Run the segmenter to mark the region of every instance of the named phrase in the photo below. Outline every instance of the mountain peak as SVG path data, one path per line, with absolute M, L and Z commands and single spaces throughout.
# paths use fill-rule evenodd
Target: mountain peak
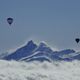
M 33 42 L 35 41 L 32 40 L 28 41 L 26 45 L 22 47 L 26 47 L 24 48 L 29 47 L 36 46 L 37 48 L 37 45 Z
M 39 45 L 39 47 L 47 47 L 47 46 L 46 42 L 42 41 Z
M 37 48 L 37 45 L 31 40 L 27 43 L 28 44 L 24 46 L 16 50 L 16 51 L 9 55 L 5 57 L 3 57 L 7 60 L 12 60 L 10 59 L 17 60 L 18 60 L 22 58 L 30 55 L 34 53 L 31 52 L 36 48 Z
M 34 44 L 33 40 L 30 40 L 27 44 L 27 45 L 30 44 Z

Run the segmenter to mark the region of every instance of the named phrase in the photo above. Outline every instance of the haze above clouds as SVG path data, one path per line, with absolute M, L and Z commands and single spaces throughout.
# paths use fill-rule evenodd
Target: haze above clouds
M 45 41 L 50 45 L 59 49 L 69 48 L 78 49 L 78 51 L 80 46 L 79 45 L 78 47 L 75 41 L 75 37 L 80 37 L 80 1 L 78 0 L 66 0 L 68 1 L 60 0 L 29 0 L 31 1 L 23 0 L 13 0 L 9 1 L 11 0 L 6 1 L 2 0 L 0 2 L 0 52 L 5 52 L 7 50 L 15 48 L 16 46 L 20 46 L 22 44 L 26 41 L 30 39 L 35 40 L 38 42 L 41 41 Z M 12 17 L 14 20 L 12 25 L 10 27 L 6 20 L 8 17 Z

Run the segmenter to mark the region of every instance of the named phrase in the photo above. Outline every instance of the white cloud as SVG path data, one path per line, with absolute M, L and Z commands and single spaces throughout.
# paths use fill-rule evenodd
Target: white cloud
M 0 80 L 80 80 L 80 61 L 66 62 L 55 62 L 51 63 L 47 62 L 39 63 L 41 62 L 35 62 L 31 63 L 23 62 L 10 61 L 6 61 L 0 60 Z

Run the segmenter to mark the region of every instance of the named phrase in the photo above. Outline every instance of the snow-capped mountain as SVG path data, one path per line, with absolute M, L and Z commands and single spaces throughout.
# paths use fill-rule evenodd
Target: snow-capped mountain
M 32 61 L 42 61 L 40 62 L 45 61 L 51 61 L 49 62 L 56 60 L 56 61 L 60 61 L 64 60 L 65 61 L 80 60 L 80 53 L 78 52 L 73 51 L 75 50 L 69 49 L 59 51 L 55 51 L 50 48 L 45 42 L 41 42 L 39 45 L 35 44 L 32 40 L 30 41 L 24 46 L 18 49 L 12 53 L 2 58 L 6 60 L 10 60 L 25 61 L 29 61 L 27 62 Z
M 43 61 L 45 60 L 50 61 L 50 56 L 53 52 L 54 51 L 43 42 L 41 42 L 37 48 L 33 51 L 33 54 L 27 57 L 22 58 L 21 60 L 32 61 L 36 60 Z
M 4 57 L 4 59 L 9 60 L 13 60 L 11 59 L 15 60 L 18 60 L 26 56 L 32 55 L 32 51 L 36 48 L 37 48 L 37 46 L 32 40 L 28 42 L 27 45 L 24 46 L 20 48 L 14 52 Z

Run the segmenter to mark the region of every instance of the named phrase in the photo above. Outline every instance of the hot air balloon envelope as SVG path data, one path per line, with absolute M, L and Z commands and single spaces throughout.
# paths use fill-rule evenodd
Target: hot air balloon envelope
M 11 25 L 13 22 L 13 18 L 7 18 L 7 22 Z
M 79 38 L 77 38 L 75 40 L 78 44 L 80 40 Z

